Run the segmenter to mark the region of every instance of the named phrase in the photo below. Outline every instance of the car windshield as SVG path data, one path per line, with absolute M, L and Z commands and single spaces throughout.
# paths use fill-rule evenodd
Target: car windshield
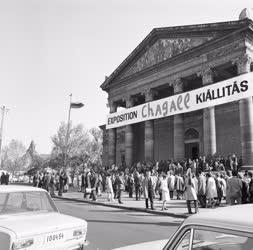
M 46 192 L 34 191 L 30 191 L 32 192 L 14 192 L 0 193 L 0 215 L 7 214 L 25 213 L 28 212 L 57 212 L 57 209 L 49 196 Z

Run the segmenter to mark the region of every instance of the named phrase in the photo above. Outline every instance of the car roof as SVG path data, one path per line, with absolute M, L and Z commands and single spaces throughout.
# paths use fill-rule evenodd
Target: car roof
M 0 193 L 13 192 L 25 192 L 38 191 L 42 191 L 46 192 L 46 190 L 39 188 L 26 185 L 0 185 Z
M 214 209 L 210 211 L 201 211 L 201 213 L 192 216 L 188 218 L 184 221 L 184 225 L 199 225 L 211 227 L 217 227 L 222 228 L 231 229 L 253 233 L 253 215 L 252 217 L 253 204 L 247 204 L 243 205 L 238 205 L 220 208 Z

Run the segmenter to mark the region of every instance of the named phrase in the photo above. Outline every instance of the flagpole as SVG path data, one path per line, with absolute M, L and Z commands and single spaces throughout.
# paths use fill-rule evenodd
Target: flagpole
M 0 169 L 2 166 L 2 148 L 3 134 L 4 118 L 6 113 L 8 112 L 8 108 L 7 110 L 6 106 L 4 106 L 0 107 L 0 108 L 2 112 L 1 122 L 0 133 Z
M 70 124 L 71 108 L 72 96 L 72 92 L 69 96 L 70 98 L 69 109 L 68 116 L 67 129 L 65 141 L 65 145 L 64 160 L 64 167 L 66 171 L 67 165 L 67 148 L 69 137 Z

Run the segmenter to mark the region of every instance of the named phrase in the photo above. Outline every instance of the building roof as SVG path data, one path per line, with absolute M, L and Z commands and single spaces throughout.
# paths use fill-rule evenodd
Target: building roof
M 253 215 L 252 217 L 253 204 L 248 204 L 244 205 L 239 205 L 220 208 L 209 211 L 204 211 L 198 214 L 192 216 L 187 219 L 186 219 L 184 224 L 194 224 L 206 226 L 223 228 L 249 232 L 253 233 Z
M 44 191 L 45 193 L 45 190 L 40 188 L 24 185 L 0 185 L 0 193 L 13 192 L 22 192 L 39 191 Z
M 106 91 L 107 91 L 110 84 L 121 77 L 129 67 L 129 66 L 134 64 L 152 45 L 160 39 L 171 39 L 182 38 L 186 39 L 207 38 L 202 41 L 203 42 L 191 47 L 191 49 L 196 49 L 204 44 L 210 44 L 220 38 L 225 36 L 230 35 L 234 32 L 240 32 L 244 29 L 251 28 L 253 31 L 253 23 L 250 19 L 246 18 L 241 20 L 235 21 L 214 23 L 200 24 L 180 26 L 169 27 L 159 28 L 154 28 L 144 39 L 132 52 L 112 73 L 109 77 L 106 77 L 105 81 L 102 83 L 101 88 Z M 168 61 L 172 58 L 166 58 L 160 61 L 163 62 Z M 185 50 L 181 53 L 177 53 L 181 55 L 189 51 Z M 135 73 L 140 73 L 141 71 Z

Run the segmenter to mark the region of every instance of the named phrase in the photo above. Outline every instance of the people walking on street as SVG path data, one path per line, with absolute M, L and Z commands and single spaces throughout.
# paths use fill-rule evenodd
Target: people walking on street
M 198 208 L 197 197 L 195 183 L 192 177 L 191 169 L 190 167 L 187 171 L 186 177 L 185 188 L 185 198 L 187 203 L 188 213 L 191 214 L 192 214 L 191 206 L 191 202 L 195 203 L 194 204 L 195 209 L 195 213 L 199 212 L 198 211 Z
M 143 185 L 143 189 L 145 201 L 146 209 L 150 208 L 149 207 L 148 201 L 150 200 L 150 205 L 152 210 L 154 210 L 154 194 L 155 186 L 156 184 L 151 176 L 151 172 L 149 171 L 146 172 L 146 177 L 144 178 Z
M 160 182 L 160 188 L 162 192 L 162 203 L 163 201 L 162 207 L 162 211 L 165 210 L 167 210 L 166 206 L 166 202 L 169 201 L 170 201 L 170 195 L 168 187 L 168 183 L 167 176 L 165 173 L 163 173 L 162 178 Z

